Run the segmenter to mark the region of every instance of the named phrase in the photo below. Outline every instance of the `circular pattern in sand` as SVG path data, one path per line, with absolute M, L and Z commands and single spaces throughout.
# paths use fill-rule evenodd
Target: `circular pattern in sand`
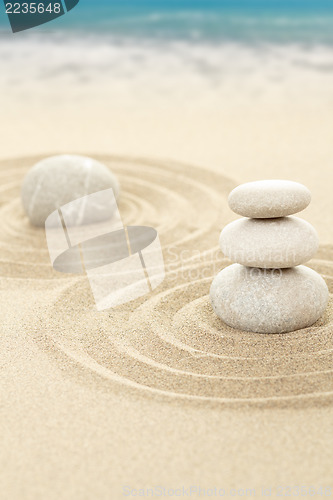
M 50 266 L 43 231 L 30 227 L 20 207 L 18 192 L 20 182 L 26 170 L 36 159 L 0 163 L 2 225 L 0 241 L 0 263 L 2 276 L 26 281 L 33 294 L 34 279 L 49 292 L 50 302 L 47 307 L 37 306 L 35 319 L 50 356 L 54 356 L 63 369 L 83 374 L 80 380 L 84 381 L 91 377 L 113 389 L 134 390 L 138 393 L 215 404 L 241 405 L 245 404 L 282 405 L 330 403 L 333 398 L 333 328 L 332 299 L 324 317 L 313 327 L 282 335 L 260 335 L 234 330 L 222 323 L 213 312 L 208 295 L 211 282 L 219 270 L 230 263 L 223 258 L 218 246 L 220 230 L 232 218 L 227 205 L 227 195 L 236 184 L 224 177 L 200 168 L 175 163 L 102 157 L 97 159 L 105 162 L 117 174 L 123 191 L 119 207 L 125 225 L 135 224 L 153 226 L 158 230 L 164 254 L 166 269 L 166 279 L 154 292 L 128 304 L 102 312 L 96 310 L 87 278 L 56 273 Z M 332 294 L 333 288 L 333 247 L 321 247 L 316 257 L 309 265 L 324 276 Z M 52 284 L 59 283 L 59 279 L 65 280 L 61 289 Z

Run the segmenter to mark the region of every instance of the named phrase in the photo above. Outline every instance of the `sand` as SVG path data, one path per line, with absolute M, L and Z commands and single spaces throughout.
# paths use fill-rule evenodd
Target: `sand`
M 153 293 L 116 309 L 97 312 L 86 276 L 59 274 L 50 266 L 44 231 L 30 226 L 21 208 L 19 194 L 21 181 L 26 171 L 40 156 L 1 161 L 0 166 L 1 202 L 1 292 L 2 318 L 0 342 L 2 417 L 2 487 L 7 499 L 117 499 L 143 488 L 197 488 L 192 497 L 199 498 L 198 489 L 216 488 L 226 496 L 263 496 L 261 488 L 270 488 L 270 496 L 277 496 L 288 487 L 332 487 L 332 449 L 330 445 L 333 395 L 332 374 L 332 300 L 324 317 L 312 327 L 283 335 L 261 335 L 236 331 L 222 324 L 212 311 L 208 297 L 209 287 L 215 274 L 229 263 L 217 248 L 220 229 L 231 219 L 226 196 L 236 184 L 234 180 L 206 169 L 169 161 L 99 156 L 118 177 L 123 188 L 119 207 L 125 225 L 138 224 L 154 226 L 159 232 L 166 264 L 166 280 Z M 308 265 L 323 275 L 332 293 L 333 281 L 333 246 L 325 243 Z

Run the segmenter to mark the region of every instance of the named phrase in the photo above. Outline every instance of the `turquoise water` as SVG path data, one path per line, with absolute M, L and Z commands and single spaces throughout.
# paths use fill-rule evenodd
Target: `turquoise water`
M 63 17 L 33 30 L 77 32 L 106 34 L 127 38 L 170 39 L 235 41 L 245 43 L 270 42 L 274 43 L 333 44 L 333 1 L 279 0 L 155 0 L 81 0 L 77 7 Z M 9 31 L 9 23 L 1 3 L 0 24 L 2 33 Z
M 110 9 L 102 9 L 94 15 L 93 21 L 87 10 L 72 20 L 65 18 L 62 25 L 68 29 L 84 29 L 94 32 L 98 30 L 119 36 L 124 35 L 128 37 L 204 40 L 227 40 L 252 43 L 259 42 L 288 43 L 292 42 L 333 44 L 333 13 L 307 12 L 302 13 L 260 10 L 255 12 L 230 9 L 220 10 L 160 10 L 140 9 L 110 12 Z

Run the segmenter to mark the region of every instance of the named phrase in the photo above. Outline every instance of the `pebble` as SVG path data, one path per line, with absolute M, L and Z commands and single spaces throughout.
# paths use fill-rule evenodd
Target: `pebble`
M 230 208 L 236 213 L 245 217 L 258 218 L 268 218 L 281 217 L 297 213 L 305 209 L 309 204 L 311 200 L 311 193 L 305 186 L 299 183 L 287 180 L 262 180 L 243 184 L 235 188 L 230 194 L 228 200 Z
M 271 268 L 286 268 L 298 265 L 306 262 L 312 258 L 318 250 L 319 242 L 318 236 L 316 231 L 310 223 L 298 217 L 292 216 L 288 217 L 269 219 L 251 219 L 245 218 L 239 219 L 227 225 L 220 234 L 220 246 L 225 256 L 233 262 L 252 267 Z
M 210 291 L 210 296 L 213 308 L 218 317 L 231 327 L 241 330 L 262 333 L 284 333 L 311 326 L 319 319 L 324 312 L 327 305 L 329 295 L 327 285 L 321 276 L 310 268 L 303 266 L 280 270 L 271 270 L 245 267 L 238 264 L 233 264 L 220 272 L 213 281 Z
M 105 165 L 91 158 L 74 155 L 59 155 L 44 159 L 31 168 L 27 174 L 23 182 L 21 194 L 24 209 L 31 223 L 36 226 L 43 226 L 48 216 L 55 210 L 63 205 L 83 196 L 107 189 L 112 188 L 117 199 L 119 192 L 119 185 L 116 178 Z

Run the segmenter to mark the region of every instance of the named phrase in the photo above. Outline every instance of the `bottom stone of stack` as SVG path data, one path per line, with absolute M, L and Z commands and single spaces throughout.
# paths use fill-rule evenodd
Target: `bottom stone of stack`
M 248 267 L 238 264 L 233 264 L 224 269 L 215 277 L 210 290 L 210 297 L 213 308 L 218 317 L 228 325 L 236 329 L 259 333 L 286 333 L 313 325 L 323 314 L 327 306 L 329 295 L 326 283 L 318 273 L 303 265 L 284 269 L 265 269 Z

